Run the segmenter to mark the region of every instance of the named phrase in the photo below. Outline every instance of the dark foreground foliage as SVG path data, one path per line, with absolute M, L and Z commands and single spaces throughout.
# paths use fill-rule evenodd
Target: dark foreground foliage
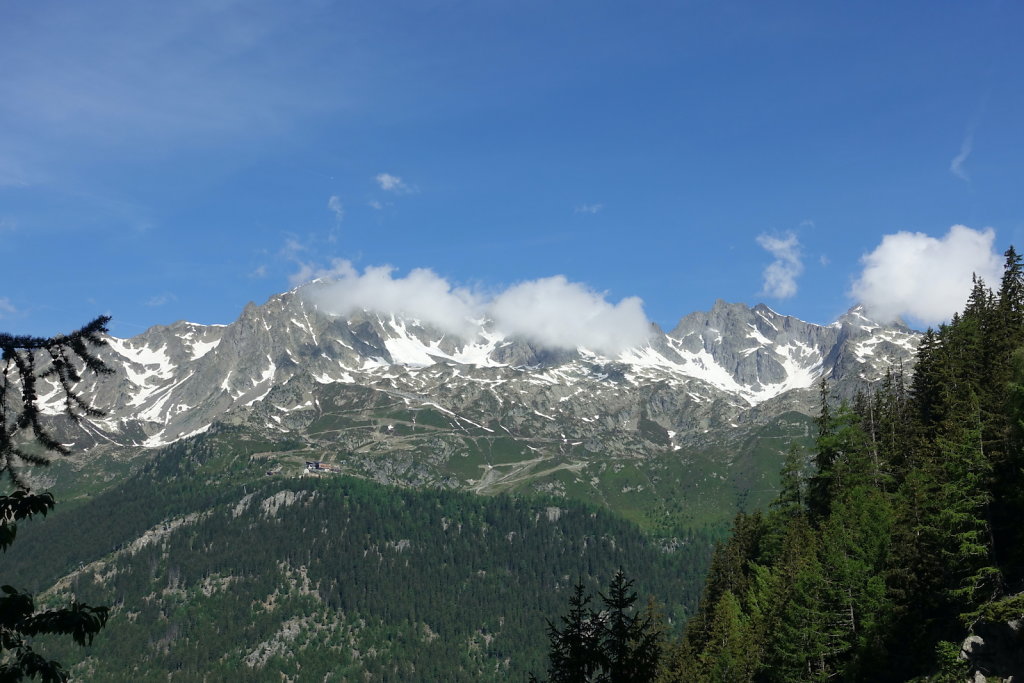
M 69 454 L 69 450 L 50 433 L 43 421 L 37 387 L 40 381 L 52 380 L 64 397 L 64 414 L 68 419 L 77 420 L 83 415 L 99 416 L 103 413 L 84 401 L 75 388 L 85 371 L 100 374 L 112 372 L 94 354 L 94 348 L 106 344 L 102 336 L 107 330 L 108 317 L 101 316 L 73 333 L 48 338 L 0 333 L 0 362 L 3 368 L 0 383 L 0 475 L 5 474 L 16 489 L 11 493 L 0 497 L 0 550 L 6 552 L 17 537 L 18 522 L 47 514 L 54 509 L 55 501 L 50 493 L 34 494 L 20 469 L 26 466 L 46 466 L 50 462 L 45 453 Z M 95 607 L 73 600 L 68 607 L 37 612 L 34 595 L 4 584 L 0 590 L 0 681 L 6 682 L 38 677 L 46 683 L 67 681 L 67 672 L 57 660 L 48 659 L 34 650 L 33 639 L 42 635 L 70 635 L 77 645 L 87 645 L 105 624 L 108 616 L 108 607 Z

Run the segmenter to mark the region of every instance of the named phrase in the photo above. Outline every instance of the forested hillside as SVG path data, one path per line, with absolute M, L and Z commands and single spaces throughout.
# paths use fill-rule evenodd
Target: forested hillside
M 1024 402 L 1024 274 L 1020 256 L 1011 248 L 1006 254 L 1006 270 L 996 293 L 977 280 L 964 312 L 923 338 L 913 379 L 908 383 L 897 368 L 877 391 L 833 409 L 823 399 L 816 445 L 810 455 L 793 448 L 783 471 L 780 494 L 767 512 L 738 515 L 730 539 L 716 550 L 699 610 L 663 673 L 672 681 L 886 681 L 927 680 L 965 681 L 979 666 L 958 656 L 966 636 L 1024 616 Z M 1013 641 L 987 665 L 986 676 L 1019 675 L 1023 650 L 1019 628 Z
M 654 543 L 634 525 L 607 512 L 556 499 L 485 497 L 454 491 L 398 488 L 337 475 L 296 478 L 265 474 L 266 461 L 228 430 L 174 445 L 129 481 L 70 510 L 59 509 L 37 529 L 34 522 L 6 559 L 5 579 L 32 590 L 45 590 L 42 600 L 58 601 L 69 592 L 93 604 L 112 605 L 108 626 L 89 648 L 53 641 L 41 646 L 82 680 L 281 680 L 282 674 L 307 680 L 351 680 L 372 674 L 374 680 L 524 680 L 529 671 L 543 670 L 543 623 L 558 612 L 578 580 L 595 589 L 622 566 L 634 578 L 641 593 L 673 597 L 665 610 L 677 626 L 694 611 L 713 542 L 699 531 L 682 535 L 671 550 Z

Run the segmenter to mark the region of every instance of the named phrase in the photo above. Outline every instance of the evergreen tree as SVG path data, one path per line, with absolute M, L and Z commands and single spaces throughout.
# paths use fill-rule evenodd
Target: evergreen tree
M 830 662 L 835 637 L 825 605 L 826 579 L 818 554 L 817 538 L 809 534 L 797 536 L 804 544 L 800 552 L 796 553 L 784 567 L 788 576 L 777 575 L 781 580 L 774 583 L 784 586 L 784 600 L 780 601 L 774 632 L 766 634 L 765 661 L 768 667 L 767 680 L 789 683 L 808 681 L 826 680 L 834 674 Z
M 1024 508 L 1024 346 L 1015 349 L 1011 355 L 1006 401 L 1008 428 L 1007 458 L 995 467 L 996 486 L 993 491 L 993 531 L 996 538 L 995 554 L 1003 562 L 1007 580 L 1015 589 L 1024 590 L 1024 529 L 1020 515 Z
M 695 652 L 703 651 L 711 636 L 711 621 L 714 607 L 725 592 L 730 592 L 735 596 L 745 596 L 749 590 L 751 577 L 750 562 L 761 555 L 768 529 L 760 512 L 749 515 L 741 512 L 735 518 L 730 537 L 716 547 L 706 579 L 698 613 L 687 624 L 685 638 Z
M 828 405 L 825 386 L 823 381 L 821 393 L 821 414 L 818 419 L 819 433 L 815 446 L 817 451 L 815 457 L 816 471 L 811 479 L 808 494 L 808 508 L 811 518 L 818 524 L 828 517 L 832 502 L 842 490 L 861 484 L 868 483 L 879 486 L 882 478 L 882 469 L 878 461 L 872 462 L 869 455 L 868 438 L 860 425 L 860 416 L 844 403 L 834 412 Z
M 712 618 L 711 637 L 707 648 L 700 658 L 701 671 L 698 677 L 711 683 L 746 683 L 752 680 L 758 665 L 757 659 L 758 651 L 748 617 L 742 611 L 739 600 L 729 591 L 725 591 L 715 606 Z
M 883 486 L 891 490 L 896 478 L 905 471 L 912 446 L 912 421 L 909 412 L 909 399 L 902 364 L 896 368 L 887 370 L 880 387 L 875 392 L 871 402 L 872 416 L 867 422 L 871 429 L 871 440 L 876 452 L 876 459 L 882 468 L 886 468 Z
M 602 626 L 600 615 L 589 608 L 591 597 L 585 594 L 585 587 L 581 579 L 575 586 L 573 593 L 569 600 L 569 610 L 567 614 L 560 617 L 561 627 L 548 620 L 549 656 L 548 676 L 551 683 L 582 683 L 594 680 L 595 673 L 601 664 L 598 654 L 601 649 Z
M 943 384 L 942 369 L 940 354 L 942 350 L 939 332 L 929 327 L 919 341 L 910 392 L 916 411 L 916 422 L 924 432 L 941 420 L 940 388 Z
M 982 450 L 980 427 L 965 428 L 955 438 L 941 437 L 937 441 L 941 474 L 938 492 L 939 503 L 937 524 L 947 541 L 941 550 L 949 569 L 948 592 L 962 614 L 970 614 L 1001 594 L 1002 582 L 1000 571 L 993 563 L 990 530 L 988 522 L 988 508 L 991 498 L 988 486 L 991 467 Z
M 1003 421 L 997 424 L 1001 428 L 1002 448 L 992 454 L 994 484 L 992 490 L 993 497 L 991 506 L 995 556 L 1002 562 L 1006 580 L 1013 586 L 1024 590 L 1024 529 L 1020 522 L 1020 510 L 1024 509 L 1024 433 L 1022 429 L 1024 414 L 1021 388 L 1024 384 L 1024 262 L 1014 248 L 1010 247 L 1005 254 L 1005 263 L 999 291 L 998 326 L 992 343 L 998 346 L 1001 372 L 993 379 L 1003 391 L 994 397 L 992 411 L 999 411 Z
M 605 672 L 598 680 L 610 683 L 627 683 L 653 680 L 657 670 L 661 646 L 659 641 L 661 633 L 655 627 L 652 615 L 639 613 L 635 606 L 638 596 L 632 589 L 633 580 L 627 580 L 621 568 L 612 579 L 607 594 L 600 594 L 605 610 L 602 616 L 602 626 L 601 659 Z
M 999 307 L 1004 325 L 1009 329 L 1019 331 L 1024 329 L 1024 260 L 1011 245 L 1004 254 L 1004 268 L 999 290 Z M 1019 342 L 1019 337 L 1012 341 Z
M 0 398 L 0 474 L 6 473 L 16 490 L 0 498 L 0 550 L 5 551 L 15 540 L 18 521 L 38 515 L 45 516 L 55 505 L 52 494 L 33 494 L 20 468 L 25 465 L 44 466 L 51 462 L 37 447 L 66 456 L 70 451 L 52 435 L 43 422 L 38 400 L 37 384 L 40 380 L 52 379 L 64 394 L 64 415 L 76 422 L 82 415 L 99 416 L 103 413 L 85 402 L 74 387 L 82 379 L 78 363 L 86 370 L 99 374 L 112 372 L 93 352 L 92 348 L 106 344 L 102 336 L 107 330 L 108 317 L 102 316 L 73 333 L 48 338 L 0 334 L 0 360 L 4 364 Z M 76 602 L 66 608 L 37 612 L 32 595 L 4 584 L 0 598 L 0 681 L 14 681 L 40 676 L 45 683 L 67 681 L 67 673 L 57 661 L 47 659 L 32 649 L 32 637 L 43 634 L 67 634 L 80 646 L 89 643 L 106 622 L 109 609 Z
M 893 513 L 886 494 L 868 486 L 852 487 L 834 506 L 832 514 L 822 531 L 822 540 L 819 554 L 827 581 L 823 604 L 828 608 L 834 639 L 829 652 L 836 662 L 835 669 L 850 678 L 862 679 L 860 672 L 884 661 L 884 632 L 892 607 L 887 589 L 885 571 L 891 544 Z
M 801 447 L 794 441 L 788 449 L 780 475 L 780 487 L 778 497 L 769 505 L 772 509 L 785 517 L 791 517 L 803 513 L 806 498 L 805 471 L 805 463 Z
M 655 680 L 661 659 L 663 630 L 651 608 L 641 613 L 635 606 L 638 596 L 632 589 L 633 581 L 627 579 L 620 568 L 610 582 L 607 594 L 599 593 L 603 607 L 599 613 L 589 608 L 590 597 L 585 595 L 582 581 L 576 584 L 568 613 L 560 618 L 562 627 L 548 622 L 549 656 L 548 681 L 555 682 L 641 683 Z

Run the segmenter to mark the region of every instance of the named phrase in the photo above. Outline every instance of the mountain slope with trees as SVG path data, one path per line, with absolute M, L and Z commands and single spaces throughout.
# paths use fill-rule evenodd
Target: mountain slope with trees
M 579 580 L 593 590 L 622 566 L 634 577 L 642 594 L 674 596 L 665 613 L 678 626 L 694 611 L 714 540 L 701 530 L 681 534 L 674 549 L 656 543 L 632 524 L 608 512 L 555 498 L 482 496 L 451 490 L 398 488 L 340 475 L 293 477 L 266 474 L 267 460 L 238 438 L 240 430 L 225 428 L 169 447 L 130 480 L 67 513 L 59 510 L 8 557 L 8 574 L 49 601 L 59 602 L 72 592 L 84 600 L 113 606 L 105 631 L 90 647 L 75 650 L 59 642 L 45 644 L 76 675 L 87 680 L 201 680 L 278 681 L 282 674 L 307 680 L 350 680 L 369 675 L 375 680 L 525 680 L 529 672 L 543 670 L 544 643 L 536 637 L 536 623 L 556 612 Z M 82 525 L 81 519 L 95 519 L 105 510 L 101 524 Z
M 794 447 L 783 470 L 780 493 L 767 512 L 737 515 L 730 539 L 715 552 L 698 614 L 690 622 L 662 675 L 668 681 L 848 681 L 965 680 L 976 671 L 997 676 L 1024 673 L 1019 628 L 1016 644 L 982 664 L 959 656 L 964 638 L 1024 617 L 1024 368 L 1024 270 L 1021 258 L 1011 247 L 998 292 L 977 280 L 964 311 L 922 338 L 913 379 L 908 384 L 898 369 L 875 391 L 834 409 L 823 399 L 815 445 L 809 459 Z

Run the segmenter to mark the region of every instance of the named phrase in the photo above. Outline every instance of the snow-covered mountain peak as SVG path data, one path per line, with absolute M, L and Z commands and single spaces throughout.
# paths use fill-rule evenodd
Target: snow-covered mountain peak
M 544 414 L 574 414 L 600 397 L 669 390 L 695 404 L 719 403 L 741 411 L 815 384 L 822 376 L 837 380 L 867 381 L 880 377 L 891 364 L 910 361 L 918 336 L 904 327 L 878 325 L 855 307 L 832 326 L 813 325 L 766 307 L 717 301 L 710 311 L 689 314 L 668 334 L 654 327 L 648 343 L 611 356 L 586 349 L 548 349 L 528 339 L 500 335 L 486 320 L 479 321 L 475 334 L 458 336 L 411 318 L 363 310 L 344 316 L 323 314 L 297 290 L 274 296 L 261 306 L 248 304 L 236 321 L 223 327 L 181 322 L 152 328 L 132 339 L 112 339 L 104 357 L 117 371 L 110 377 L 90 379 L 86 393 L 92 403 L 107 407 L 108 416 L 85 426 L 94 439 L 157 446 L 206 429 L 215 421 L 250 410 L 270 400 L 284 409 L 309 403 L 322 385 L 357 385 L 454 408 L 485 395 L 499 404 L 521 402 Z M 553 406 L 537 397 L 558 395 Z

